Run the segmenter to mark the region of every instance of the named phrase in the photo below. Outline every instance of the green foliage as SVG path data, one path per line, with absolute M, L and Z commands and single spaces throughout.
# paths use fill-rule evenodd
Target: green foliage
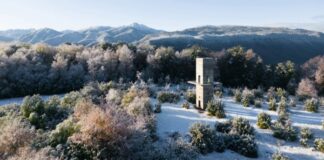
M 258 113 L 257 125 L 259 128 L 264 129 L 269 129 L 271 126 L 271 116 L 265 113 L 260 113 L 259 115 Z
M 230 132 L 231 134 L 246 135 L 254 135 L 254 130 L 253 126 L 251 126 L 248 120 L 244 118 L 240 117 L 234 117 L 236 118 L 232 119 L 231 124 L 232 127 Z
M 288 141 L 295 141 L 297 138 L 297 133 L 293 126 L 290 124 L 289 123 L 285 125 L 283 125 L 277 122 L 277 124 L 276 122 L 272 128 L 274 138 L 275 137 L 279 139 L 282 139 Z
M 72 91 L 74 92 L 71 92 L 65 95 L 62 100 L 61 102 L 61 106 L 63 107 L 70 108 L 74 108 L 74 107 L 78 101 L 82 98 L 82 95 L 78 92 Z
M 284 155 L 280 152 L 276 152 L 272 155 L 271 159 L 272 157 L 272 160 L 289 160 L 289 158 Z
M 179 101 L 180 100 L 180 96 L 178 94 L 171 92 L 160 92 L 159 94 L 158 92 L 157 100 L 158 98 L 159 102 L 163 103 L 167 102 L 171 103 L 175 103 Z
M 154 109 L 154 113 L 161 113 L 161 104 L 159 103 L 155 105 Z
M 254 100 L 254 106 L 257 108 L 261 108 L 262 106 L 262 100 L 258 99 Z
M 269 108 L 268 109 L 272 111 L 276 111 L 277 109 L 276 99 L 274 98 L 272 98 L 269 102 Z
M 196 93 L 192 91 L 188 91 L 186 94 L 186 100 L 190 103 L 195 104 L 196 102 Z
M 250 135 L 230 135 L 230 139 L 228 141 L 228 148 L 238 153 L 247 157 L 254 158 L 258 157 L 258 147 L 255 141 L 255 140 L 254 136 Z
M 249 107 L 250 101 L 249 97 L 247 96 L 243 96 L 241 102 L 242 100 L 242 105 L 245 107 Z
M 50 145 L 53 147 L 57 146 L 59 144 L 65 144 L 67 141 L 68 137 L 69 137 L 73 134 L 79 130 L 79 126 L 73 122 L 72 118 L 70 118 L 57 125 L 55 130 L 51 132 L 51 133 L 49 137 Z
M 286 113 L 287 112 L 287 108 L 286 99 L 283 97 L 282 97 L 279 103 L 278 107 L 278 111 L 279 115 L 281 113 Z
M 210 101 L 207 103 L 207 109 L 208 115 L 217 117 L 218 118 L 224 118 L 226 117 L 224 109 L 224 104 L 220 99 L 216 99 L 218 100 Z
M 60 105 L 60 101 L 59 97 L 55 96 L 50 97 L 45 103 L 39 95 L 35 95 L 33 96 L 29 96 L 25 97 L 22 103 L 21 108 L 21 112 L 23 116 L 29 120 L 31 124 L 35 126 L 37 128 L 48 129 L 53 128 L 57 125 L 56 124 L 60 122 L 65 118 L 67 114 L 67 110 L 64 109 L 59 106 Z
M 288 94 L 285 89 L 281 88 L 277 88 L 276 90 L 276 94 L 277 98 L 282 98 L 283 97 L 287 98 L 288 96 Z
M 313 134 L 309 128 L 302 128 L 300 131 L 300 144 L 305 147 L 308 147 L 308 141 L 313 138 Z
M 309 99 L 305 101 L 305 110 L 309 112 L 318 112 L 319 104 L 318 100 L 314 99 L 314 98 L 310 99 Z
M 240 90 L 241 89 L 235 89 L 234 94 L 234 98 L 236 102 L 241 102 L 242 98 L 242 94 Z
M 320 138 L 316 138 L 318 139 L 315 139 L 314 144 L 314 148 L 319 151 L 324 153 L 324 139 Z
M 213 129 L 208 125 L 203 124 L 199 123 L 194 123 L 190 128 L 191 140 L 191 144 L 199 149 L 200 152 L 204 154 L 209 153 L 215 150 L 218 151 L 224 151 L 225 147 L 221 147 L 221 146 L 225 146 L 224 143 L 225 142 L 221 140 L 223 139 L 219 137 L 221 135 L 217 135 Z
M 218 90 L 215 92 L 215 96 L 218 98 L 222 98 L 223 94 L 223 92 Z
M 189 109 L 190 105 L 188 102 L 186 102 L 182 104 L 182 108 Z
M 34 95 L 30 97 L 30 96 L 25 97 L 22 103 L 21 108 L 22 115 L 25 117 L 29 117 L 32 112 L 38 113 L 40 114 L 44 113 L 44 102 L 40 96 L 41 95 Z

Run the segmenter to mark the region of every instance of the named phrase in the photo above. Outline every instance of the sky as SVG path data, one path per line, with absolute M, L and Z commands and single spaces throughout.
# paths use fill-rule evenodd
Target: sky
M 187 28 L 206 25 L 237 25 L 285 27 L 310 29 L 324 32 L 324 0 L 0 0 L 0 30 L 35 28 L 37 29 L 46 27 L 58 30 L 64 30 L 69 29 L 76 30 L 99 26 L 118 26 L 127 25 L 136 22 L 158 29 L 169 31 L 181 30 Z

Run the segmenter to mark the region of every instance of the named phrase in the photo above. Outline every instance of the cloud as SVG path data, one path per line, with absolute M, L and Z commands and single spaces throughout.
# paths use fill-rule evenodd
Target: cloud
M 324 21 L 323 22 L 318 22 L 302 23 L 277 23 L 268 25 L 268 26 L 277 27 L 286 27 L 295 29 L 299 28 L 297 29 L 303 29 L 315 31 L 322 32 L 324 33 Z M 324 18 L 323 16 L 323 21 L 324 19 Z

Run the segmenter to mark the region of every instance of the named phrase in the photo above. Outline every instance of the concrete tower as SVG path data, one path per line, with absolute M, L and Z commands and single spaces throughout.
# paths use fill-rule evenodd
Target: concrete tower
M 214 66 L 214 62 L 212 58 L 196 58 L 196 104 L 197 108 L 206 109 L 207 104 L 213 97 L 213 83 L 214 75 L 213 70 Z

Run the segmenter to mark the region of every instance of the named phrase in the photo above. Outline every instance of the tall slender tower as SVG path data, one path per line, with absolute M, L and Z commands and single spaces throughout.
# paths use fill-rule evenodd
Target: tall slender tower
M 197 107 L 202 109 L 206 109 L 206 108 L 208 101 L 212 100 L 213 96 L 213 83 L 214 75 L 213 70 L 214 66 L 214 62 L 212 58 L 196 58 L 196 105 Z

